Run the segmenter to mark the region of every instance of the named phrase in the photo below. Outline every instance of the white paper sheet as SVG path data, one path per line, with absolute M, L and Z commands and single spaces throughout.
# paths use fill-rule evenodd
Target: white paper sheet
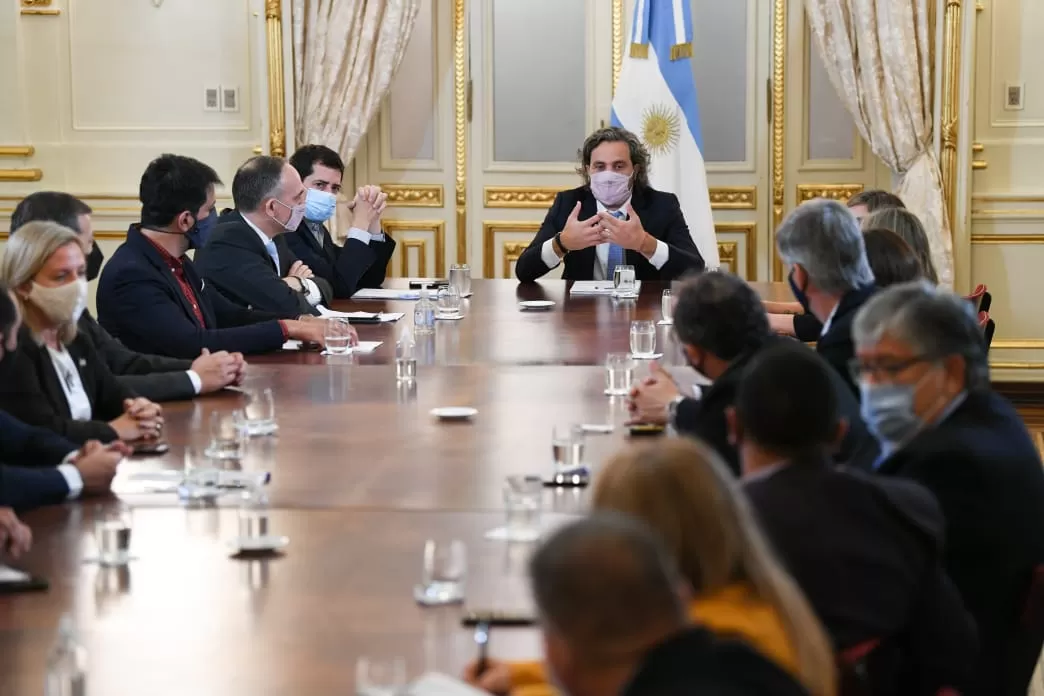
M 570 289 L 570 294 L 581 295 L 613 295 L 614 287 L 612 279 L 606 281 L 575 281 Z M 641 286 L 641 281 L 636 281 L 634 291 L 635 295 L 640 292 Z
M 30 580 L 31 576 L 28 574 L 0 564 L 0 584 L 16 583 L 23 582 Z
M 398 300 L 420 300 L 420 292 L 416 290 L 400 289 L 368 288 L 360 290 L 352 296 L 352 299 L 360 300 L 365 299 Z
M 384 342 L 378 341 L 361 341 L 355 346 L 350 347 L 347 353 L 334 354 L 325 349 L 321 354 L 329 356 L 350 354 L 354 353 L 361 354 L 372 353 Z
M 376 313 L 358 311 L 352 312 L 340 312 L 335 310 L 331 310 L 321 304 L 317 308 L 321 317 L 328 318 L 345 318 L 349 319 L 356 318 L 378 318 L 380 322 L 385 323 L 397 321 L 406 314 L 402 312 Z
M 302 341 L 292 339 L 285 342 L 282 347 L 283 350 L 300 350 L 302 346 Z

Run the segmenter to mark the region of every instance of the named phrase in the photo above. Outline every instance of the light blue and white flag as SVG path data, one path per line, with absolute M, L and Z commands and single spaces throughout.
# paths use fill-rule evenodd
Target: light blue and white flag
M 691 235 L 708 267 L 718 267 L 719 259 L 704 162 L 701 152 L 702 141 L 696 90 L 691 63 L 692 51 L 692 21 L 690 0 L 635 0 L 630 49 L 623 62 L 612 106 L 611 123 L 635 132 L 646 145 L 651 155 L 649 178 L 652 188 L 677 195 Z

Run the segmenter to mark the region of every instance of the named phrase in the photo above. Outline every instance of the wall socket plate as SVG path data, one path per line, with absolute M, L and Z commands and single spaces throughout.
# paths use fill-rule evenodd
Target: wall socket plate
M 218 85 L 211 85 L 209 86 L 204 86 L 204 92 L 203 111 L 208 112 L 216 112 L 221 111 L 221 87 Z
M 227 86 L 221 85 L 221 105 L 220 110 L 224 112 L 238 112 L 240 109 L 239 94 L 239 88 L 235 86 Z
M 1008 111 L 1016 111 L 1024 109 L 1024 99 L 1025 83 L 1005 83 L 1004 104 L 1004 109 Z

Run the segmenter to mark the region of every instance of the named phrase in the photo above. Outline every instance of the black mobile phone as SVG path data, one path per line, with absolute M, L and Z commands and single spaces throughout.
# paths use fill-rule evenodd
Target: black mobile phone
M 631 437 L 654 436 L 662 435 L 666 432 L 666 428 L 664 426 L 656 424 L 635 424 L 628 427 L 628 432 Z
M 46 580 L 23 573 L 24 578 L 7 581 L 0 581 L 0 595 L 45 591 L 49 589 L 49 584 Z
M 486 610 L 480 610 L 467 612 L 462 618 L 462 625 L 471 628 L 475 628 L 483 624 L 491 627 L 495 626 L 506 627 L 526 627 L 535 625 L 536 621 L 532 615 Z M 476 632 L 476 643 L 479 636 Z M 486 637 L 488 641 L 488 629 Z
M 162 441 L 156 441 L 154 442 L 146 442 L 135 444 L 133 451 L 133 455 L 156 455 L 163 454 L 169 451 L 170 447 L 169 443 Z
M 420 279 L 409 281 L 409 289 L 436 289 L 450 285 L 447 279 Z
M 348 317 L 349 324 L 355 325 L 356 324 L 380 324 L 381 322 L 380 317 L 375 315 L 371 317 Z

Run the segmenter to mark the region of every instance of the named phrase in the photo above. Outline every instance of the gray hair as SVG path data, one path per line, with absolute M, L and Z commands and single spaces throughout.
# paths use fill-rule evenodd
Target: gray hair
M 874 277 L 866 256 L 864 242 L 858 221 L 842 203 L 828 199 L 814 199 L 801 205 L 789 215 L 776 232 L 777 249 L 782 260 L 788 264 L 800 264 L 808 273 L 811 283 L 824 292 L 837 295 L 874 283 Z
M 853 324 L 852 335 L 857 348 L 874 344 L 885 334 L 908 345 L 918 355 L 940 359 L 952 355 L 963 356 L 965 363 L 965 388 L 969 391 L 980 391 L 988 388 L 990 383 L 989 365 L 984 338 L 971 304 L 965 299 L 947 290 L 939 288 L 926 281 L 917 281 L 892 286 L 876 294 L 859 310 Z
M 282 182 L 282 176 L 286 161 L 281 158 L 261 155 L 249 159 L 237 171 L 233 179 L 232 190 L 234 206 L 242 213 L 251 213 L 259 209 L 266 199 L 278 196 Z

